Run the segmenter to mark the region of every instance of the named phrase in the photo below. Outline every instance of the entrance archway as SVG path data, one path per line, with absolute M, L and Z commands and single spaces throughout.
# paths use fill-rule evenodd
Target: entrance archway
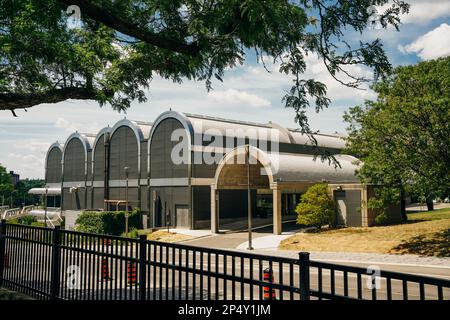
M 255 147 L 246 145 L 238 147 L 227 153 L 217 167 L 214 182 L 211 187 L 211 231 L 216 234 L 219 230 L 219 223 L 231 221 L 235 221 L 248 216 L 248 187 L 252 191 L 250 196 L 251 202 L 252 216 L 256 216 L 257 199 L 269 201 L 273 199 L 272 208 L 274 219 L 274 229 L 276 233 L 281 233 L 281 191 L 274 188 L 275 184 L 273 179 L 272 170 L 269 159 L 263 151 Z

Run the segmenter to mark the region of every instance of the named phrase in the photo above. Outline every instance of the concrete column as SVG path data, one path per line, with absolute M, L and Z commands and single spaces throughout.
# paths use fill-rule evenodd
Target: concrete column
M 280 235 L 282 231 L 282 223 L 281 204 L 282 206 L 281 199 L 281 190 L 277 188 L 278 189 L 273 189 L 273 231 L 274 235 Z
M 217 197 L 218 191 L 216 190 L 214 185 L 212 185 L 211 188 L 211 233 L 217 234 L 219 232 L 218 223 L 218 214 L 217 201 Z

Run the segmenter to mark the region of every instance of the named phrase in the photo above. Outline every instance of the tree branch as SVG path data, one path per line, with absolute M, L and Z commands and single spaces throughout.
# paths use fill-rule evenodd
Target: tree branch
M 125 20 L 104 8 L 100 7 L 85 0 L 60 0 L 58 1 L 66 5 L 77 5 L 81 10 L 81 14 L 89 17 L 109 27 L 126 35 L 130 36 L 157 47 L 175 52 L 196 56 L 200 50 L 200 46 L 195 43 L 188 44 L 177 40 L 168 38 L 161 35 L 142 28 L 139 26 L 129 21 Z
M 32 93 L 0 93 L 0 110 L 9 110 L 16 116 L 17 116 L 13 110 L 29 108 L 42 103 L 56 103 L 70 99 L 90 100 L 96 98 L 96 90 L 90 89 L 73 87 L 71 88 L 54 89 L 42 92 Z

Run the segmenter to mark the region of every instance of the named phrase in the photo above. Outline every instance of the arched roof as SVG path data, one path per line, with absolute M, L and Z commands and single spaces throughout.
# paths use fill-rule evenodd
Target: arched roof
M 62 154 L 64 150 L 64 146 L 57 141 L 50 145 L 50 146 L 47 151 L 45 160 L 45 164 L 46 168 L 47 166 L 48 157 L 51 151 L 55 148 L 59 149 L 61 151 L 61 155 Z
M 80 140 L 83 146 L 86 155 L 87 157 L 87 152 L 92 150 L 92 147 L 96 136 L 95 134 L 87 133 L 81 133 L 75 132 L 70 135 L 67 139 L 64 145 L 63 152 L 64 154 L 65 152 L 67 147 L 71 140 L 76 139 Z
M 274 175 L 270 160 L 266 153 L 258 148 L 252 146 L 244 145 L 245 146 L 240 146 L 233 149 L 231 151 L 224 155 L 217 168 L 216 168 L 214 180 L 216 185 L 218 185 L 218 181 L 221 172 L 224 166 L 230 164 L 234 164 L 235 157 L 239 156 L 243 156 L 245 160 L 248 146 L 250 149 L 250 163 L 256 163 L 257 160 L 264 168 L 268 177 L 270 183 L 274 183 Z
M 130 120 L 126 119 L 123 119 L 114 124 L 114 125 L 111 129 L 111 138 L 117 130 L 121 127 L 125 126 L 130 128 L 134 133 L 138 141 L 140 142 L 149 138 L 152 125 L 152 123 L 137 121 Z
M 93 143 L 92 150 L 92 157 L 94 157 L 95 150 L 99 139 L 100 139 L 100 137 L 106 133 L 110 133 L 111 131 L 111 127 L 107 126 L 108 127 L 105 127 L 98 132 L 95 139 Z
M 138 171 L 140 175 L 141 169 L 141 141 L 149 140 L 151 132 L 153 127 L 153 123 L 148 122 L 136 121 L 126 119 L 122 119 L 115 124 L 111 129 L 110 140 L 113 138 L 115 132 L 121 127 L 125 126 L 129 128 L 133 131 L 135 135 L 137 140 L 138 156 Z
M 194 133 L 194 129 L 191 122 L 185 114 L 180 112 L 172 111 L 173 110 L 164 112 L 157 117 L 151 129 L 149 136 L 149 141 L 151 141 L 153 135 L 156 129 L 161 122 L 169 118 L 175 119 L 179 121 L 188 133 L 189 133 L 188 138 L 191 139 Z M 149 149 L 150 147 L 150 142 L 149 144 Z
M 307 135 L 301 133 L 293 129 L 286 128 L 278 124 L 271 122 L 264 124 L 226 119 L 215 117 L 178 112 L 172 110 L 161 113 L 154 123 L 150 135 L 150 141 L 159 123 L 168 118 L 173 118 L 179 121 L 190 135 L 191 140 L 195 133 L 204 133 L 210 130 L 210 132 L 219 132 L 226 137 L 227 130 L 234 130 L 235 137 L 239 138 L 243 138 L 247 137 L 246 133 L 253 132 L 257 134 L 257 137 L 265 137 L 269 140 L 279 139 L 280 143 L 307 145 L 312 145 L 312 143 Z M 318 146 L 331 148 L 342 149 L 345 145 L 345 141 L 341 136 L 329 134 L 322 134 L 318 133 L 313 135 L 318 142 Z
M 84 174 L 87 175 L 88 171 L 88 151 L 92 151 L 92 146 L 94 142 L 96 136 L 95 134 L 85 133 L 81 133 L 75 132 L 70 135 L 67 139 L 64 145 L 62 159 L 63 168 L 64 167 L 65 155 L 67 147 L 73 139 L 78 139 L 81 143 L 83 147 L 84 151 L 85 164 L 84 165 L 85 170 Z
M 278 153 L 267 153 L 253 146 L 249 146 L 251 161 L 256 159 L 264 168 L 268 176 L 270 183 L 277 182 L 281 183 L 285 182 L 296 183 L 316 183 L 325 181 L 332 183 L 360 183 L 359 179 L 356 175 L 357 163 L 358 159 L 348 155 L 335 155 L 341 167 L 335 167 L 333 163 L 324 162 L 317 158 L 311 155 Z M 248 145 L 235 148 L 226 154 L 221 161 L 218 166 L 215 173 L 215 183 L 217 186 L 220 173 L 224 166 L 234 160 L 237 155 L 245 155 Z

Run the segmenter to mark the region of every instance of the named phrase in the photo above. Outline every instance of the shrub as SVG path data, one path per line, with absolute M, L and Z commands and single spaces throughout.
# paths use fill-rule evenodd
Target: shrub
M 129 230 L 128 234 L 128 238 L 139 238 L 140 233 L 139 233 L 138 229 L 134 228 L 133 228 Z M 124 231 L 121 235 L 121 237 L 126 237 L 126 233 Z
M 301 200 L 295 210 L 298 215 L 297 220 L 297 224 L 300 224 L 308 226 L 313 226 L 319 228 L 325 225 L 333 225 L 335 216 L 334 203 L 328 192 L 328 184 L 322 183 L 311 186 L 301 197 Z
M 390 220 L 388 216 L 385 212 L 383 212 L 379 214 L 375 217 L 375 224 L 377 225 L 381 225 L 381 226 L 385 225 L 389 225 L 390 224 Z
M 92 233 L 101 234 L 105 234 L 105 224 L 103 218 L 103 212 L 84 211 L 80 215 L 76 221 L 76 225 L 75 229 L 78 231 Z
M 38 222 L 36 217 L 34 216 L 23 216 L 25 217 L 18 218 L 14 218 L 8 221 L 8 223 L 13 224 L 20 224 L 30 226 L 45 226 L 45 224 L 41 222 Z
M 119 235 L 123 233 L 125 229 L 125 211 L 105 211 L 101 212 L 95 211 L 85 211 L 76 219 L 76 229 L 77 231 L 101 234 L 114 235 Z M 135 209 L 129 213 L 129 230 L 142 228 L 141 217 L 139 209 Z

